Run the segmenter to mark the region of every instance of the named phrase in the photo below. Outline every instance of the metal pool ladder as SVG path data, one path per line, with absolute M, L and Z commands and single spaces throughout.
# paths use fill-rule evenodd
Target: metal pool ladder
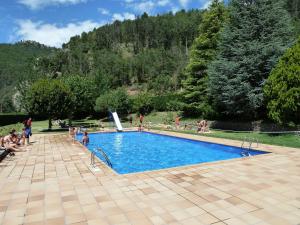
M 243 140 L 242 145 L 241 143 L 241 148 L 243 151 L 242 150 L 241 155 L 246 157 L 247 156 L 251 156 L 251 154 L 249 152 L 251 148 L 253 143 L 256 142 L 256 147 L 258 147 L 258 139 L 247 137 L 246 136 Z M 248 148 L 244 146 L 248 143 L 249 143 Z
M 105 152 L 99 147 L 94 149 L 96 150 L 94 151 L 91 151 L 91 165 L 95 166 L 95 151 L 97 151 L 103 156 L 105 160 L 109 167 L 110 165 L 111 169 L 113 167 L 111 162 L 109 158 Z

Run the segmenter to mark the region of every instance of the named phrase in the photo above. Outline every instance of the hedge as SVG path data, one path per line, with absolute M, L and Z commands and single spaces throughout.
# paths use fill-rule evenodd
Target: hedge
M 29 116 L 25 114 L 17 113 L 6 113 L 4 114 L 0 114 L 0 126 L 10 125 L 11 124 L 22 123 L 24 120 L 29 118 Z

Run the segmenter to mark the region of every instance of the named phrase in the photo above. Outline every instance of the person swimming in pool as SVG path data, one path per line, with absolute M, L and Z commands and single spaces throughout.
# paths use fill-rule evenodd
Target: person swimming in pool
M 82 138 L 82 142 L 85 146 L 86 145 L 89 143 L 89 139 L 88 134 L 87 132 L 84 132 L 84 134 Z

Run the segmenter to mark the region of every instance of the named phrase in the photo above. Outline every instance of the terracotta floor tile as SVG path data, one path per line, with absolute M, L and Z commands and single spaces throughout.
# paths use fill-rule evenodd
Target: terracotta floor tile
M 25 216 L 24 221 L 26 223 L 38 222 L 42 222 L 45 218 L 44 219 L 44 214 L 42 213 L 37 213 L 39 214 L 27 215 Z
M 71 224 L 81 222 L 85 222 L 86 220 L 86 219 L 85 215 L 80 213 L 75 213 L 77 214 L 72 214 L 65 217 L 66 224 Z
M 112 224 L 115 224 L 127 222 L 128 221 L 126 216 L 123 214 L 115 214 L 117 215 L 112 215 L 108 217 L 107 216 L 107 220 Z
M 139 225 L 156 224 L 181 225 L 185 224 L 210 225 L 298 225 L 300 218 L 300 176 L 299 172 L 300 164 L 300 151 L 297 149 L 260 144 L 258 148 L 276 153 L 245 158 L 229 160 L 134 174 L 124 175 L 118 175 L 98 160 L 97 165 L 99 172 L 93 171 L 90 167 L 90 153 L 79 144 L 73 144 L 65 134 L 55 135 L 34 134 L 32 138 L 34 142 L 27 152 L 18 153 L 15 157 L 3 160 L 0 164 L 0 225 L 34 225 L 38 224 L 49 225 L 64 225 L 68 224 L 77 225 Z M 242 142 L 176 133 L 179 137 L 230 145 L 239 147 Z M 175 133 L 161 131 L 162 134 L 173 135 Z
M 59 217 L 57 218 L 47 219 L 46 221 L 46 225 L 64 225 L 65 223 L 65 218 L 63 217 Z
M 220 221 L 219 219 L 210 214 L 206 213 L 205 213 L 201 215 L 196 217 L 197 219 L 203 223 L 212 224 Z

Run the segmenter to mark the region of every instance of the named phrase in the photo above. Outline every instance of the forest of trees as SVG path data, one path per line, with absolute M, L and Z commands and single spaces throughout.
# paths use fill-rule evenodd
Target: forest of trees
M 40 51 L 34 50 L 31 58 L 25 58 L 27 68 L 13 71 L 18 73 L 8 86 L 12 89 L 14 83 L 19 88 L 21 97 L 24 102 L 23 108 L 30 113 L 41 113 L 30 104 L 40 104 L 27 96 L 36 94 L 42 86 L 54 80 L 61 89 L 61 93 L 72 93 L 69 99 L 73 103 L 65 108 L 74 113 L 65 116 L 79 117 L 94 114 L 94 112 L 102 113 L 110 109 L 118 109 L 125 113 L 141 111 L 146 114 L 152 110 L 162 111 L 179 110 L 189 116 L 195 116 L 210 119 L 233 119 L 248 120 L 269 118 L 281 123 L 299 123 L 299 121 L 290 119 L 291 115 L 277 119 L 267 110 L 273 110 L 268 101 L 276 101 L 276 96 L 270 96 L 271 91 L 263 91 L 268 79 L 280 59 L 288 49 L 292 47 L 300 33 L 300 5 L 297 0 L 288 1 L 260 0 L 253 1 L 245 0 L 231 0 L 226 6 L 222 1 L 214 0 L 208 10 L 183 11 L 154 16 L 150 16 L 145 13 L 135 20 L 116 21 L 70 39 L 61 49 L 53 49 L 42 46 L 36 46 Z M 299 103 L 291 100 L 291 107 L 297 113 L 300 107 Z M 45 79 L 31 86 L 39 78 Z M 298 88 L 293 96 L 299 96 Z M 26 89 L 28 93 L 21 91 L 22 87 Z M 118 98 L 113 101 L 108 100 L 112 98 Z M 56 117 L 52 112 L 51 117 Z
M 201 22 L 202 12 L 197 10 L 187 12 L 183 11 L 179 12 L 174 15 L 172 13 L 155 16 L 149 16 L 145 13 L 140 17 L 133 21 L 129 20 L 122 22 L 116 21 L 112 24 L 103 26 L 88 33 L 83 33 L 79 36 L 72 37 L 70 41 L 63 45 L 63 49 L 54 57 L 49 57 L 45 58 L 39 62 L 40 73 L 50 77 L 66 76 L 71 74 L 79 74 L 85 76 L 94 76 L 98 82 L 99 88 L 104 92 L 109 89 L 121 86 L 136 86 L 146 90 L 163 91 L 175 91 L 179 89 L 181 85 L 181 71 L 185 67 L 188 57 L 189 49 L 194 39 L 198 34 L 198 27 Z
M 32 73 L 33 66 L 33 62 L 37 60 L 38 57 L 43 57 L 48 56 L 55 53 L 56 49 L 44 46 L 36 42 L 28 41 L 12 44 L 0 44 L 0 80 L 1 78 L 0 87 L 0 112 L 12 112 L 16 110 L 13 103 L 13 95 L 17 92 L 16 88 L 18 83 L 22 82 L 30 77 L 34 79 L 35 73 Z M 39 77 L 36 73 L 36 78 Z

